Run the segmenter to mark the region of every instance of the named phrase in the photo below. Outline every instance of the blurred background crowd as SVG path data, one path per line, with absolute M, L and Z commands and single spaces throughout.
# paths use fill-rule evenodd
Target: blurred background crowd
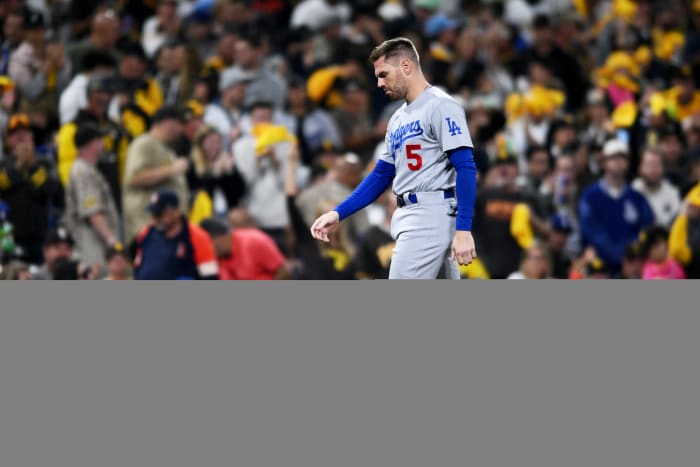
M 345 198 L 372 168 L 382 150 L 387 121 L 400 102 L 390 102 L 378 87 L 367 55 L 382 40 L 401 35 L 415 41 L 427 79 L 453 95 L 464 107 L 475 149 L 479 185 L 473 226 L 479 260 L 460 269 L 464 278 L 622 278 L 675 279 L 700 277 L 700 33 L 700 1 L 494 0 L 333 1 L 329 0 L 121 0 L 0 0 L 0 277 L 7 279 L 370 279 L 387 277 L 393 243 L 388 231 L 396 200 L 389 192 L 345 223 L 328 244 L 313 241 L 308 230 L 313 219 Z

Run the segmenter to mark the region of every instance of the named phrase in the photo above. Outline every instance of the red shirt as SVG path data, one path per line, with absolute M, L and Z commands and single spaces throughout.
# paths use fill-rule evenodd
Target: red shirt
M 285 257 L 271 238 L 263 232 L 254 228 L 237 228 L 232 231 L 232 253 L 229 258 L 219 258 L 219 271 L 221 280 L 272 280 L 277 272 L 285 263 Z

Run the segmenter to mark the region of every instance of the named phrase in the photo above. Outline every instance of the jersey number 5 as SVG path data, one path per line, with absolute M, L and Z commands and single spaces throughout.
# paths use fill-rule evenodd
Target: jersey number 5
M 419 170 L 422 166 L 422 156 L 414 151 L 422 149 L 420 145 L 406 145 L 406 154 L 409 161 L 407 165 L 410 170 L 415 171 Z

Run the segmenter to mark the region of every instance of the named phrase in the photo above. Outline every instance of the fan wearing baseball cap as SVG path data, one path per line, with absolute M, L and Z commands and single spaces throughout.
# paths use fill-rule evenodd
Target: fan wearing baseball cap
M 107 249 L 119 241 L 120 223 L 116 203 L 108 182 L 96 167 L 104 145 L 103 134 L 95 127 L 87 125 L 79 127 L 75 135 L 75 144 L 78 149 L 78 158 L 72 166 L 68 185 L 66 189 L 66 223 L 76 240 L 78 251 L 82 260 L 89 264 L 99 263 L 104 266 Z
M 621 262 L 627 245 L 636 239 L 641 231 L 655 222 L 655 216 L 649 204 L 642 194 L 632 188 L 627 181 L 629 150 L 627 143 L 617 139 L 611 139 L 603 146 L 603 175 L 599 181 L 592 184 L 583 191 L 578 206 L 582 248 L 593 247 L 597 255 L 606 265 L 610 274 L 614 275 L 620 272 Z
M 28 9 L 24 24 L 24 40 L 10 56 L 8 70 L 9 77 L 16 83 L 20 93 L 20 99 L 19 110 L 30 113 L 39 126 L 46 129 L 57 117 L 57 106 L 61 91 L 69 84 L 72 77 L 72 66 L 65 53 L 63 44 L 59 41 L 48 37 L 46 32 L 52 30 L 52 25 L 48 25 L 47 18 L 41 12 Z
M 188 221 L 181 211 L 179 196 L 174 190 L 160 190 L 153 193 L 145 210 L 151 215 L 152 222 L 139 233 L 135 241 L 134 278 L 139 280 L 219 280 L 219 268 L 214 244 L 206 231 L 200 227 Z
M 55 267 L 58 262 L 62 260 L 68 261 L 73 259 L 75 242 L 68 230 L 63 226 L 59 226 L 49 231 L 43 243 L 43 253 L 44 261 L 41 267 L 32 276 L 32 280 L 54 280 Z
M 48 229 L 49 206 L 63 207 L 63 191 L 57 177 L 52 163 L 37 156 L 32 128 L 29 115 L 17 112 L 10 117 L 6 135 L 3 142 L 7 148 L 4 157 L 0 162 L 0 197 L 9 207 L 8 220 L 14 227 L 14 238 L 17 244 L 25 252 L 27 261 L 33 264 L 40 264 L 42 260 L 42 243 Z

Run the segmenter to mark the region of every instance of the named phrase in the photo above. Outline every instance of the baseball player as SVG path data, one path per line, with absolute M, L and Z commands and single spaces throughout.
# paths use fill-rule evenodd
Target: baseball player
M 397 208 L 392 218 L 391 235 L 396 241 L 389 272 L 389 279 L 434 279 L 440 277 L 460 279 L 458 265 L 469 265 L 477 255 L 471 229 L 476 189 L 476 169 L 472 152 L 473 147 L 464 110 L 451 96 L 429 84 L 423 75 L 417 50 L 410 40 L 400 37 L 386 41 L 374 49 L 370 55 L 378 85 L 392 100 L 406 100 L 390 118 L 385 140 L 386 149 L 373 170 L 346 200 L 330 211 L 318 217 L 310 228 L 314 238 L 328 243 L 328 234 L 336 229 L 341 221 L 375 201 L 390 184 L 397 199 Z

